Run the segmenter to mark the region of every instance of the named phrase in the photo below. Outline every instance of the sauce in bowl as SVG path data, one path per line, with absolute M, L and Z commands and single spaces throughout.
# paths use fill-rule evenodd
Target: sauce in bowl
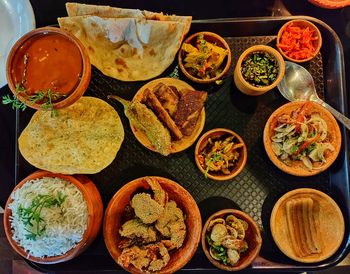
M 45 34 L 39 34 L 28 40 L 20 47 L 14 58 L 11 73 L 13 79 L 16 84 L 21 84 L 27 91 L 29 95 L 33 94 L 40 90 L 46 90 L 50 89 L 54 92 L 64 95 L 70 94 L 76 87 L 79 83 L 82 71 L 82 60 L 80 52 L 74 43 L 64 36 L 56 33 L 49 33 Z
M 86 90 L 90 80 L 91 74 L 91 66 L 88 54 L 80 41 L 75 37 L 69 33 L 58 28 L 50 27 L 46 27 L 33 30 L 19 39 L 11 49 L 7 62 L 7 78 L 9 86 L 14 96 L 24 104 L 35 109 L 52 110 L 62 108 L 70 105 L 80 98 Z

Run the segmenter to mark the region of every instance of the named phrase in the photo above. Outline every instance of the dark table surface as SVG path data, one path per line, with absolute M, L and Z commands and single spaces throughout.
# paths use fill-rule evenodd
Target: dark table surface
M 338 35 L 342 43 L 344 52 L 347 85 L 347 90 L 350 90 L 350 6 L 341 9 L 329 10 L 316 7 L 305 0 L 253 0 L 249 1 L 239 0 L 230 0 L 232 1 L 219 0 L 211 1 L 209 5 L 205 0 L 149 0 L 145 1 L 135 0 L 101 0 L 97 1 L 89 0 L 85 0 L 81 1 L 77 0 L 76 2 L 110 5 L 125 8 L 136 8 L 162 12 L 170 14 L 189 15 L 193 16 L 193 20 L 198 19 L 251 17 L 297 15 L 306 15 L 318 18 L 332 27 Z M 8 106 L 0 105 L 0 124 L 2 129 L 0 133 L 0 206 L 3 207 L 14 185 L 15 163 L 15 126 L 15 112 Z M 48 25 L 57 24 L 57 17 L 66 16 L 65 1 L 59 0 L 30 0 L 32 5 L 36 21 L 36 26 L 40 27 Z M 0 238 L 0 254 L 5 253 L 3 249 L 5 248 L 4 238 Z M 6 85 L 0 91 L 0 96 L 11 92 Z M 345 114 L 349 113 L 348 108 Z M 349 106 L 349 98 L 347 102 Z

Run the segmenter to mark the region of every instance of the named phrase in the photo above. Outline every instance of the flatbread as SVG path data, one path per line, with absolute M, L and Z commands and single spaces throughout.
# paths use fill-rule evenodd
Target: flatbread
M 191 16 L 166 15 L 162 13 L 153 12 L 144 10 L 142 11 L 138 9 L 130 9 L 114 7 L 99 5 L 91 5 L 76 3 L 66 3 L 66 9 L 69 17 L 77 16 L 92 15 L 101 17 L 116 18 L 135 18 L 152 20 L 167 21 L 175 21 L 185 23 L 186 27 L 185 30 L 185 34 L 189 31 L 192 19 Z
M 103 100 L 92 97 L 81 97 L 77 102 L 66 108 L 58 110 L 58 116 L 52 117 L 51 112 L 39 110 L 35 113 L 27 126 L 23 131 L 18 139 L 19 149 L 22 155 L 29 163 L 38 168 L 57 173 L 70 174 L 91 174 L 99 172 L 110 164 L 114 159 L 119 150 L 124 138 L 124 130 L 119 116 L 115 109 Z
M 148 20 L 133 18 L 107 18 L 87 15 L 89 16 L 79 16 L 58 18 L 60 27 L 76 36 L 83 44 L 87 48 L 91 63 L 106 75 L 124 81 L 132 81 L 147 80 L 155 77 L 159 75 L 172 63 L 181 44 L 186 31 L 186 24 L 180 22 Z

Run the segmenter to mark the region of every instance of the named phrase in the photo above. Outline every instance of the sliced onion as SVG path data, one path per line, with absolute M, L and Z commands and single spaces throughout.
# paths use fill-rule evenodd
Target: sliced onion
M 273 151 L 276 154 L 274 155 L 280 156 L 282 153 L 282 144 L 276 142 L 272 142 L 271 147 Z
M 311 162 L 309 158 L 305 156 L 301 156 L 300 159 L 306 167 L 310 170 L 314 169 L 313 168 L 312 162 Z

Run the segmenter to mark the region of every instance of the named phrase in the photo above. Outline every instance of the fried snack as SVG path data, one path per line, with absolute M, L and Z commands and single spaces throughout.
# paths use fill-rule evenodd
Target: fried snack
M 177 89 L 177 88 L 173 86 L 169 86 L 162 83 L 160 83 L 153 89 L 154 93 L 162 105 L 169 114 L 172 118 L 173 117 L 177 109 L 178 103 L 181 96 L 181 94 Z
M 300 198 L 292 199 L 286 202 L 287 225 L 290 236 L 291 241 L 295 254 L 299 257 L 305 257 L 314 254 L 318 254 L 322 252 L 321 248 L 318 229 L 317 222 L 313 213 L 313 199 L 304 197 L 306 198 Z
M 191 135 L 195 127 L 205 102 L 207 98 L 207 94 L 208 93 L 194 90 L 185 90 L 180 98 L 177 108 L 177 110 L 174 116 L 174 120 L 176 124 L 180 129 L 183 134 L 187 136 Z
M 123 99 L 117 96 L 111 95 L 107 97 L 117 100 L 123 104 L 124 108 L 125 114 L 128 118 L 132 126 L 133 126 L 145 133 L 151 144 L 155 147 L 156 151 L 165 156 L 170 155 L 171 143 L 171 139 L 169 131 L 162 124 L 154 113 L 143 104 L 136 100 L 131 102 Z
M 147 243 L 156 241 L 156 231 L 153 227 L 149 226 L 144 223 L 139 219 L 135 218 L 124 223 L 119 231 L 120 235 L 127 238 L 131 239 L 136 238 L 141 238 L 143 243 Z
M 173 120 L 170 115 L 162 105 L 152 90 L 146 88 L 145 93 L 145 97 L 144 99 L 147 106 L 152 109 L 157 116 L 166 126 L 170 131 L 171 135 L 173 136 L 175 140 L 180 140 L 183 136 L 183 135 Z
M 134 196 L 131 201 L 131 206 L 134 208 L 136 216 L 141 219 L 142 222 L 146 224 L 150 224 L 156 221 L 162 214 L 164 210 L 164 208 L 153 199 L 152 199 L 150 195 L 146 193 L 139 193 Z
M 27 126 L 22 132 L 18 140 L 19 148 L 22 155 L 29 163 L 38 168 L 56 173 L 71 174 L 91 174 L 99 172 L 110 164 L 114 159 L 119 150 L 124 138 L 124 130 L 119 116 L 112 106 L 102 100 L 92 97 L 81 97 L 77 102 L 70 106 L 59 110 L 57 116 L 52 116 L 51 112 L 39 110 L 35 113 Z

